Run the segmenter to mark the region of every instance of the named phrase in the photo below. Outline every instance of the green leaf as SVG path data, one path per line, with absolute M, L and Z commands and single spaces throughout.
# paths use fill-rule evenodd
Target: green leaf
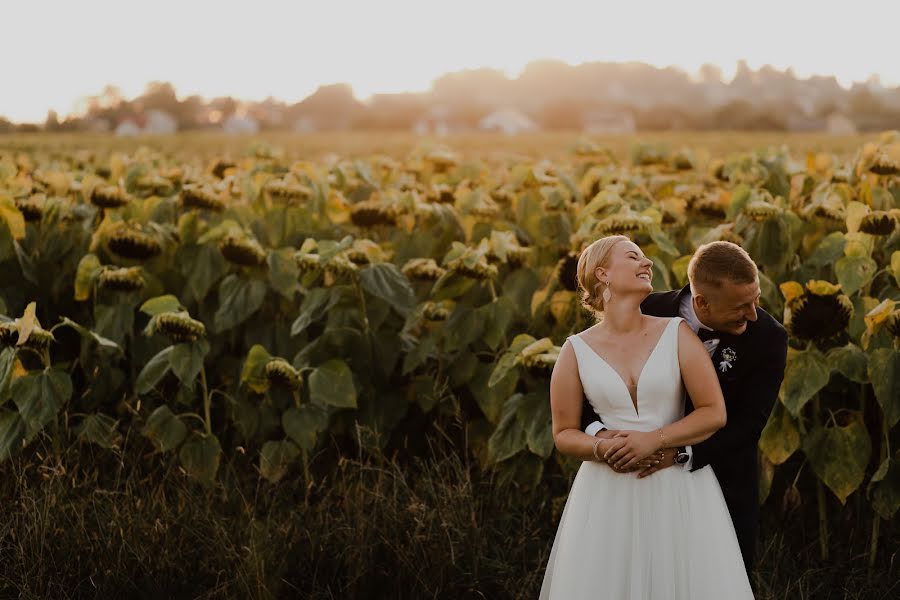
M 242 323 L 261 308 L 266 292 L 266 283 L 257 279 L 245 279 L 234 274 L 224 278 L 219 287 L 219 307 L 214 316 L 214 327 L 217 334 L 226 331 Z
M 478 308 L 476 312 L 481 318 L 484 324 L 484 328 L 482 338 L 485 342 L 492 350 L 496 350 L 504 340 L 508 329 L 515 315 L 515 310 L 511 300 L 505 297 L 500 297 L 492 302 Z
M 132 333 L 134 322 L 134 311 L 133 306 L 127 303 L 122 303 L 113 305 L 96 304 L 94 310 L 94 330 L 100 336 L 112 340 L 120 346 L 124 346 L 126 340 Z
M 93 254 L 87 254 L 80 259 L 76 272 L 74 286 L 74 299 L 77 301 L 84 301 L 90 298 L 92 292 L 95 279 L 101 272 L 102 267 L 98 257 Z
M 109 449 L 117 447 L 122 439 L 117 429 L 118 421 L 107 415 L 99 413 L 89 415 L 83 419 L 76 430 L 78 436 L 81 440 L 98 445 L 103 448 Z
M 117 343 L 75 322 L 67 317 L 63 317 L 61 322 L 54 326 L 51 330 L 54 330 L 58 327 L 68 326 L 80 334 L 83 338 L 95 343 L 100 347 L 109 349 L 121 353 L 122 349 Z
M 169 355 L 169 363 L 172 371 L 185 386 L 191 387 L 203 367 L 205 357 L 208 353 L 210 349 L 208 341 L 203 339 L 193 342 L 176 344 Z
M 12 396 L 27 427 L 29 439 L 55 418 L 65 402 L 69 400 L 73 391 L 72 382 L 67 372 L 52 367 L 36 373 L 32 372 L 13 381 L 11 388 Z
M 872 507 L 883 519 L 890 521 L 900 506 L 900 450 L 891 458 L 886 458 L 872 477 L 867 489 L 867 494 L 870 499 Z
M 152 412 L 141 432 L 145 437 L 149 438 L 157 450 L 161 452 L 172 450 L 180 445 L 187 433 L 187 427 L 180 418 L 172 413 L 168 406 L 162 405 Z
M 271 287 L 288 300 L 293 300 L 298 288 L 298 283 L 300 272 L 296 261 L 294 255 L 295 250 L 291 248 L 283 248 L 269 252 L 267 260 L 268 264 L 268 276 Z
M 204 434 L 193 432 L 181 448 L 179 452 L 179 458 L 182 466 L 189 476 L 193 477 L 206 484 L 212 483 L 218 470 L 221 456 L 221 447 L 217 437 L 211 434 Z
M 847 497 L 860 486 L 864 478 L 871 452 L 871 442 L 866 428 L 860 420 L 855 420 L 844 427 L 816 427 L 808 433 L 803 443 L 803 449 L 817 477 L 831 489 L 843 505 L 846 501 Z
M 245 384 L 257 393 L 263 393 L 269 388 L 269 382 L 264 372 L 265 365 L 274 358 L 262 345 L 256 344 L 251 347 L 243 366 L 240 381 Z
M 372 295 L 381 298 L 386 301 L 400 314 L 405 316 L 411 311 L 415 304 L 415 295 L 407 278 L 398 267 L 390 263 L 378 263 L 369 265 L 360 271 L 360 283 L 363 289 Z
M 832 232 L 820 241 L 818 245 L 808 258 L 807 263 L 815 267 L 823 267 L 833 264 L 844 255 L 844 251 L 847 241 L 844 232 Z
M 17 411 L 5 411 L 0 414 L 0 461 L 6 460 L 16 452 L 21 449 L 23 441 L 25 437 L 26 427 L 25 422 Z
M 768 460 L 775 465 L 783 464 L 794 452 L 800 448 L 801 442 L 800 433 L 791 414 L 785 409 L 781 402 L 777 402 L 761 435 L 759 442 L 759 446 Z
M 786 408 L 795 416 L 799 415 L 804 405 L 829 382 L 830 372 L 824 355 L 816 349 L 812 348 L 804 351 L 789 349 L 782 393 L 782 400 Z
M 191 296 L 198 302 L 202 301 L 215 283 L 229 271 L 228 263 L 216 246 L 208 245 L 192 246 L 182 251 L 181 272 L 186 278 L 186 287 Z
M 276 483 L 282 479 L 287 472 L 290 466 L 300 453 L 300 450 L 290 441 L 284 440 L 282 441 L 269 441 L 264 444 L 261 450 L 260 457 L 260 473 L 264 478 L 272 483 Z
M 681 254 L 678 248 L 662 229 L 657 226 L 651 226 L 649 229 L 649 233 L 651 238 L 661 251 L 671 256 L 675 257 Z
M 890 269 L 893 276 L 898 287 L 900 287 L 900 250 L 892 252 L 890 263 Z
M 872 352 L 869 358 L 868 372 L 872 383 L 876 398 L 881 406 L 889 427 L 894 427 L 900 419 L 900 352 L 889 348 L 879 348 Z
M 488 382 L 488 386 L 492 387 L 505 377 L 507 373 L 517 365 L 518 354 L 526 347 L 537 340 L 528 334 L 519 334 L 514 339 L 506 353 L 501 358 L 494 369 Z
M 353 380 L 352 372 L 346 363 L 339 359 L 333 359 L 324 363 L 314 370 L 309 377 L 310 398 L 314 402 L 324 405 L 339 407 L 350 407 L 355 408 L 357 404 L 357 392 Z
M 481 337 L 485 327 L 484 317 L 467 305 L 458 304 L 443 328 L 444 340 L 443 350 L 448 353 L 452 353 L 458 350 L 462 350 Z
M 186 309 L 180 303 L 177 297 L 173 295 L 163 295 L 148 300 L 143 303 L 139 310 L 144 313 L 152 317 L 167 312 L 178 312 Z
M 554 446 L 550 405 L 549 390 L 543 389 L 525 395 L 517 410 L 517 417 L 521 426 L 525 429 L 527 445 L 530 451 L 543 458 L 548 458 L 552 453 Z
M 867 370 L 868 366 L 868 358 L 865 352 L 857 346 L 849 342 L 847 345 L 829 350 L 826 357 L 829 368 L 840 373 L 849 380 L 859 383 L 869 383 L 869 378 Z
M 332 288 L 313 288 L 304 298 L 300 307 L 300 314 L 291 326 L 291 336 L 295 336 L 305 331 L 308 326 L 318 319 L 341 299 L 343 290 L 339 287 Z
M 515 394 L 506 400 L 500 421 L 488 441 L 488 456 L 491 463 L 495 464 L 507 459 L 524 449 L 527 443 L 527 433 L 517 417 L 517 411 L 524 398 L 524 394 Z
M 490 385 L 493 368 L 490 364 L 479 363 L 476 372 L 467 386 L 490 424 L 497 425 L 501 418 L 504 405 L 506 401 L 514 392 L 519 379 L 519 373 L 514 370 L 506 372 L 506 374 Z
M 838 282 L 842 287 L 843 292 L 849 296 L 861 289 L 871 281 L 877 270 L 877 263 L 867 256 L 846 256 L 835 262 L 835 272 Z
M 304 403 L 298 408 L 289 408 L 282 416 L 282 427 L 289 438 L 305 451 L 310 452 L 315 448 L 317 434 L 326 429 L 328 422 L 328 413 L 321 407 L 311 403 Z
M 9 389 L 11 381 L 11 376 L 14 370 L 16 359 L 16 352 L 15 348 L 7 347 L 0 350 L 0 405 L 4 404 L 9 398 Z
M 162 350 L 147 362 L 135 380 L 135 389 L 138 394 L 147 394 L 159 383 L 171 367 L 170 354 L 173 352 L 174 346 L 168 346 Z
M 790 254 L 790 231 L 788 226 L 780 217 L 770 218 L 760 224 L 754 239 L 755 244 L 751 244 L 752 249 L 751 254 L 761 265 L 775 267 L 781 265 Z

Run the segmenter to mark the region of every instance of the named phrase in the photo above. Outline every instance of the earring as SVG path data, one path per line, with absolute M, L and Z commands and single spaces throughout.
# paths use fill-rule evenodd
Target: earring
M 603 292 L 602 295 L 603 300 L 604 304 L 608 303 L 610 301 L 611 297 L 611 293 L 609 285 L 609 281 L 605 281 L 606 287 Z

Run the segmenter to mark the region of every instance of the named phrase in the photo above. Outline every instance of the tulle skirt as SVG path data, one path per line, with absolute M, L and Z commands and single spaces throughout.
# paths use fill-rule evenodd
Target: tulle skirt
M 753 597 L 730 516 L 717 480 L 710 466 L 690 473 L 676 465 L 639 480 L 636 474 L 618 474 L 604 464 L 585 461 L 578 470 L 562 514 L 544 576 L 540 600 L 610 599 L 615 600 L 733 600 Z

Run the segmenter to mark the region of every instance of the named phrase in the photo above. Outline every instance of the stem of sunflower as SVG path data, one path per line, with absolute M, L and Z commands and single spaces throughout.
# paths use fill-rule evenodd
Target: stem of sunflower
M 205 371 L 205 367 L 201 367 L 200 375 L 201 379 L 201 384 L 203 396 L 204 412 L 204 417 L 205 427 L 207 435 L 211 435 L 212 431 L 211 428 L 210 399 L 210 395 L 208 392 L 207 381 Z
M 829 555 L 829 535 L 828 520 L 825 489 L 824 483 L 817 476 L 816 483 L 820 550 L 821 559 L 827 562 Z M 821 426 L 821 403 L 817 393 L 813 398 L 814 421 L 817 426 Z
M 360 284 L 359 281 L 355 281 L 354 284 L 360 303 L 364 329 L 364 333 L 366 337 L 366 341 L 367 357 L 369 362 L 370 372 L 374 372 L 374 346 L 371 333 L 367 310 L 367 305 L 364 293 Z

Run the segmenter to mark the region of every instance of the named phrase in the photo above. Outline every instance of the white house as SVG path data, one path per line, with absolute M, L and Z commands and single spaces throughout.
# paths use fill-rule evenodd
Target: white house
M 177 131 L 178 127 L 177 121 L 173 116 L 166 112 L 161 110 L 154 109 L 147 112 L 144 126 L 142 132 L 146 134 L 157 135 L 173 134 Z
M 120 137 L 131 136 L 135 136 L 141 134 L 141 127 L 132 119 L 125 119 L 119 123 L 115 130 L 115 135 Z
M 259 130 L 259 124 L 255 119 L 247 115 L 243 115 L 233 114 L 226 119 L 223 124 L 222 129 L 225 133 L 232 134 L 256 134 Z
M 507 135 L 514 135 L 538 130 L 537 124 L 529 117 L 520 111 L 514 108 L 502 108 L 494 111 L 480 120 L 479 124 L 479 128 L 484 131 L 488 131 L 501 132 Z

